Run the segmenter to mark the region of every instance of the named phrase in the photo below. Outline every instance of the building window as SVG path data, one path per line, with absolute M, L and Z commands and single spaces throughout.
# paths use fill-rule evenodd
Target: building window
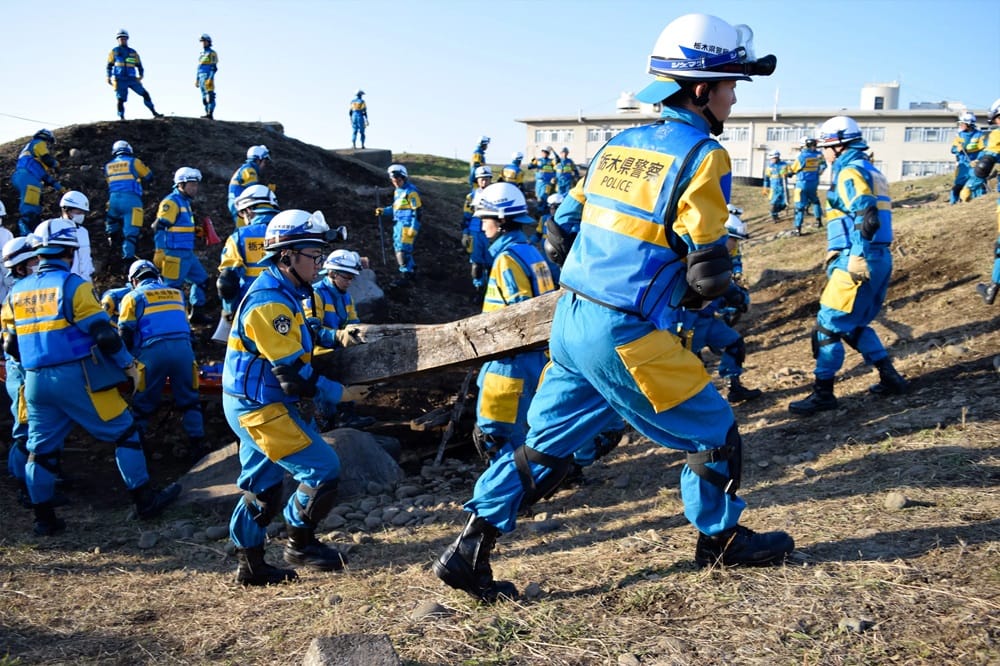
M 595 128 L 592 127 L 587 129 L 587 141 L 590 142 L 604 143 L 622 131 L 622 128 L 611 128 L 607 127 Z M 573 130 L 566 130 L 569 132 L 569 136 L 566 140 L 566 142 L 571 142 L 573 138 Z
M 732 168 L 732 176 L 744 177 L 749 176 L 749 161 L 745 158 L 737 158 L 731 160 Z
M 766 131 L 766 140 L 770 143 L 799 143 L 802 137 L 808 135 L 807 129 L 802 127 L 782 126 L 777 127 L 768 127 Z
M 904 142 L 949 142 L 954 138 L 955 129 L 950 126 L 945 127 L 906 127 L 904 138 Z
M 876 96 L 874 99 L 874 110 L 884 110 L 884 104 L 885 98 L 881 96 Z
M 863 138 L 866 143 L 870 144 L 874 142 L 885 142 L 885 127 L 862 127 L 861 129 Z
M 539 144 L 545 142 L 544 134 L 544 130 L 540 130 L 536 129 L 534 133 L 534 143 Z
M 902 177 L 920 177 L 947 174 L 951 173 L 954 167 L 954 163 L 949 161 L 903 161 L 902 166 Z
M 727 127 L 719 139 L 723 142 L 746 142 L 749 138 L 749 127 L 745 126 L 738 126 L 734 127 Z
M 574 139 L 574 129 L 565 129 L 560 131 L 561 137 L 559 142 L 564 143 L 572 143 Z

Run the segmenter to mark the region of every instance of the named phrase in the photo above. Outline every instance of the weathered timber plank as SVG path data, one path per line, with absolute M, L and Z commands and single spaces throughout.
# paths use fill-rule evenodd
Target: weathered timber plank
M 350 327 L 357 330 L 364 343 L 317 356 L 312 362 L 321 373 L 345 384 L 362 384 L 476 363 L 511 354 L 548 342 L 555 305 L 562 292 L 556 291 L 503 309 L 440 325 L 362 325 Z

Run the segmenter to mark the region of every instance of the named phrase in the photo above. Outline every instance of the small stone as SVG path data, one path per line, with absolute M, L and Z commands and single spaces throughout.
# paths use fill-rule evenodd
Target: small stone
M 542 594 L 542 590 L 539 584 L 535 582 L 531 582 L 524 588 L 523 593 L 526 598 L 531 599 L 538 599 Z
M 155 546 L 159 539 L 159 534 L 154 531 L 145 531 L 141 533 L 138 542 L 138 548 L 143 549 L 149 549 Z
M 968 349 L 962 345 L 950 344 L 946 346 L 945 345 L 944 350 L 946 354 L 955 358 L 960 358 L 968 354 Z
M 92 551 L 94 555 L 100 555 L 102 551 L 101 547 L 100 546 L 96 546 Z
M 901 492 L 894 491 L 889 493 L 888 493 L 884 501 L 884 505 L 887 510 L 893 511 L 900 510 L 906 507 L 908 503 L 907 497 Z
M 323 522 L 324 526 L 329 529 L 339 529 L 347 524 L 347 520 L 342 515 L 330 513 Z
M 370 515 L 365 518 L 363 523 L 366 528 L 370 530 L 374 530 L 381 526 L 383 522 L 381 516 L 382 515 Z
M 764 459 L 756 461 L 757 466 L 761 468 L 761 469 L 765 469 L 770 466 L 770 462 Z
M 343 600 L 341 596 L 336 594 L 331 594 L 333 595 L 328 596 L 325 603 L 329 606 L 335 606 L 341 604 Z
M 818 472 L 814 469 L 810 467 L 806 467 L 803 469 L 803 473 L 807 478 L 811 478 L 817 476 Z
M 377 495 L 381 494 L 384 490 L 384 486 L 377 482 L 371 481 L 367 483 L 366 488 L 368 494 L 373 495 Z
M 217 540 L 227 538 L 229 534 L 229 530 L 228 526 L 209 526 L 205 531 L 205 536 L 211 540 Z
M 637 656 L 631 653 L 623 653 L 618 656 L 617 661 L 618 666 L 640 666 L 640 662 Z
M 402 485 L 396 489 L 395 494 L 397 498 L 401 499 L 413 497 L 420 495 L 422 491 L 418 486 L 412 485 Z
M 78 159 L 81 155 L 81 151 L 77 148 L 71 148 L 69 151 L 69 156 L 74 159 Z
M 527 528 L 535 534 L 547 534 L 561 529 L 562 523 L 556 520 L 545 520 L 538 522 L 534 522 L 527 525 Z
M 417 606 L 410 614 L 410 619 L 416 621 L 430 619 L 447 617 L 453 614 L 449 609 L 436 602 L 430 601 L 424 601 Z
M 631 482 L 629 475 L 626 474 L 616 477 L 611 486 L 616 489 L 623 489 L 628 488 Z
M 861 633 L 872 627 L 874 623 L 869 620 L 853 617 L 849 617 L 841 620 L 838 624 L 838 629 L 848 632 L 857 633 Z

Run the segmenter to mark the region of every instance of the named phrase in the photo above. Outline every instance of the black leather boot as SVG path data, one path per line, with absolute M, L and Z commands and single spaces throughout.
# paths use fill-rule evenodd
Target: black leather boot
M 729 391 L 727 397 L 728 402 L 735 403 L 747 401 L 755 399 L 761 396 L 763 392 L 759 389 L 750 389 L 742 385 L 739 375 L 729 376 Z
M 761 566 L 781 563 L 794 549 L 794 541 L 791 536 L 782 531 L 757 533 L 745 527 L 738 525 L 716 535 L 700 534 L 696 547 L 695 559 L 699 566 L 721 565 L 726 566 Z
M 135 511 L 138 518 L 142 520 L 148 520 L 159 516 L 167 506 L 177 499 L 181 491 L 181 486 L 174 482 L 158 492 L 153 489 L 149 482 L 141 486 L 130 491 L 135 505 Z
M 236 552 L 238 567 L 235 580 L 240 584 L 246 586 L 262 586 L 290 581 L 297 579 L 297 574 L 294 570 L 275 567 L 267 563 L 264 557 L 264 545 L 243 549 L 237 547 Z
M 52 536 L 62 531 L 67 527 L 63 520 L 56 517 L 54 508 L 51 502 L 44 502 L 33 505 L 35 516 L 33 531 L 37 536 Z
M 981 283 L 977 285 L 976 289 L 986 305 L 993 305 L 996 299 L 997 293 L 1000 288 L 1000 284 L 994 282 L 989 285 L 986 285 Z
M 909 384 L 895 369 L 892 364 L 890 359 L 887 357 L 875 363 L 875 367 L 878 369 L 880 381 L 876 384 L 869 386 L 869 392 L 879 395 L 897 395 L 904 394 L 909 392 Z
M 289 524 L 287 528 L 289 536 L 283 555 L 285 562 L 294 565 L 305 566 L 315 570 L 324 571 L 341 571 L 347 563 L 347 559 L 340 551 L 317 540 L 315 536 L 315 529 L 310 527 L 295 527 Z
M 494 580 L 490 564 L 489 557 L 499 535 L 499 530 L 483 518 L 471 513 L 468 521 L 457 539 L 444 552 L 433 565 L 433 570 L 436 576 L 449 586 L 466 592 L 487 603 L 494 603 L 501 597 L 516 599 L 519 595 L 513 583 Z
M 836 409 L 838 405 L 833 389 L 834 379 L 819 379 L 817 378 L 814 383 L 814 388 L 812 393 L 804 399 L 799 401 L 794 401 L 789 404 L 789 411 L 796 414 L 809 416 L 819 411 L 826 411 Z

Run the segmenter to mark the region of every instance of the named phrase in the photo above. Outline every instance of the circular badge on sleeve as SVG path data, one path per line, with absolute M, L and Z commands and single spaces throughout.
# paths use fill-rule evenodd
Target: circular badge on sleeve
M 273 327 L 280 335 L 287 335 L 291 329 L 291 325 L 292 323 L 290 318 L 284 315 L 280 315 L 273 320 Z

